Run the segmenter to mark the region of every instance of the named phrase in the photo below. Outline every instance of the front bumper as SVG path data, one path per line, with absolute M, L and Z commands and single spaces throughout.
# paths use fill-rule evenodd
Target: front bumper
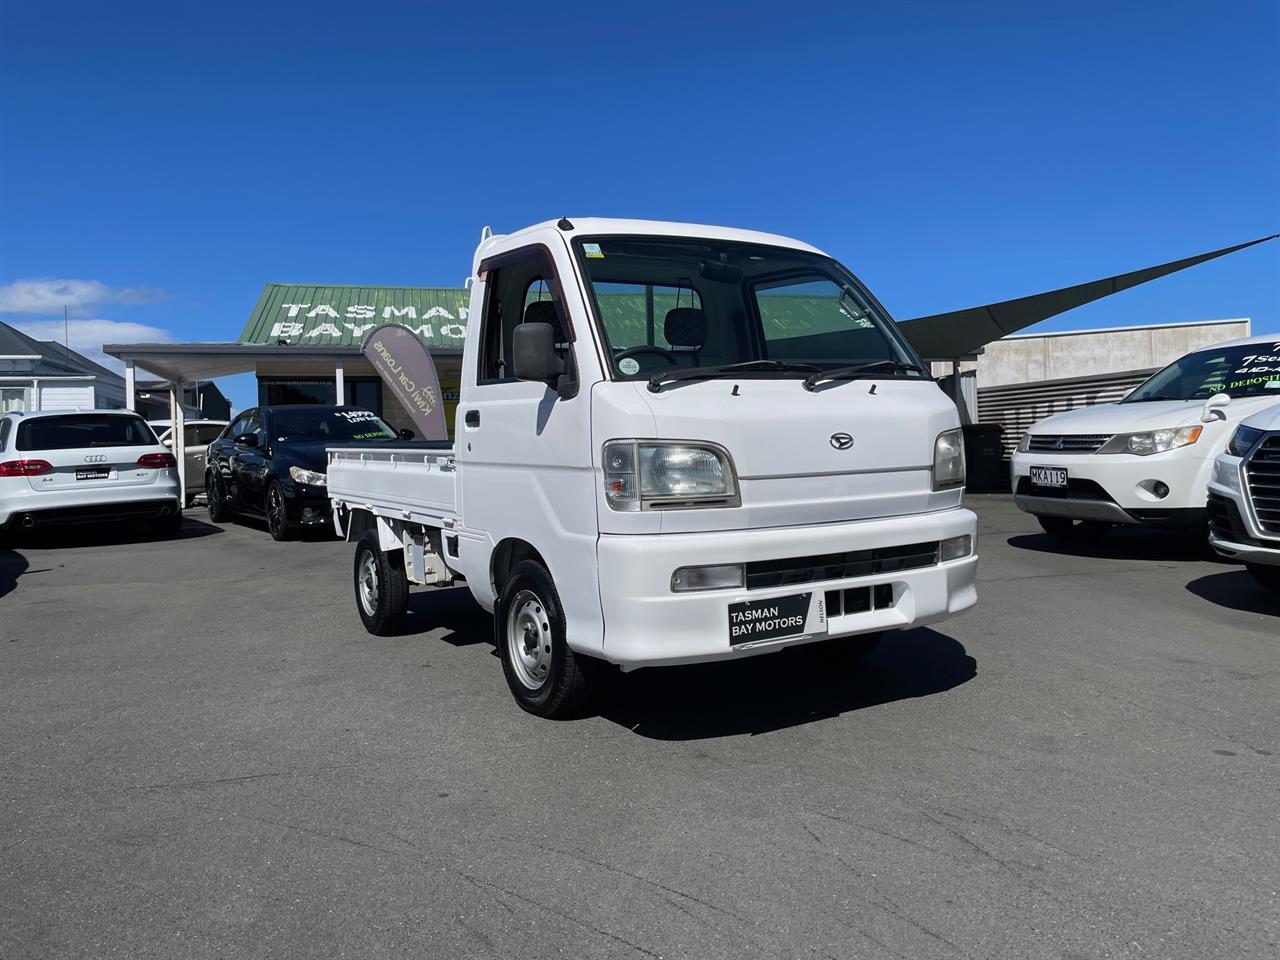
M 1208 485 L 1209 537 L 1211 546 L 1220 554 L 1237 562 L 1273 566 L 1280 566 L 1280 540 L 1269 536 L 1260 528 L 1240 486 L 1244 482 L 1240 475 L 1240 460 L 1223 455 L 1218 462 L 1224 473 L 1233 474 L 1238 478 L 1234 484 L 1227 484 L 1216 478 Z
M 786 528 L 724 532 L 633 536 L 601 535 L 598 542 L 598 565 L 604 621 L 603 657 L 624 669 L 735 658 L 763 653 L 820 639 L 918 626 L 938 621 L 967 609 L 976 602 L 976 516 L 963 508 L 914 516 Z M 838 579 L 797 582 L 755 589 L 735 588 L 683 593 L 671 592 L 671 575 L 679 567 L 809 558 L 847 551 L 867 551 L 943 540 L 964 535 L 972 536 L 974 549 L 968 557 L 921 567 Z M 734 646 L 729 641 L 729 604 L 879 585 L 892 602 L 826 619 L 820 633 Z
M 1083 520 L 1096 520 L 1116 524 L 1166 526 L 1203 524 L 1205 517 L 1205 493 L 1213 461 L 1189 454 L 1190 447 L 1148 457 L 1090 454 L 1014 453 L 1011 464 L 1011 481 L 1016 505 L 1027 513 Z M 1034 466 L 1066 468 L 1070 486 L 1065 490 L 1046 490 L 1030 486 L 1030 468 Z M 1168 495 L 1159 498 L 1151 489 L 1157 481 L 1168 487 Z
M 330 501 L 325 487 L 292 482 L 282 485 L 288 522 L 293 525 L 306 526 L 327 525 L 331 523 Z

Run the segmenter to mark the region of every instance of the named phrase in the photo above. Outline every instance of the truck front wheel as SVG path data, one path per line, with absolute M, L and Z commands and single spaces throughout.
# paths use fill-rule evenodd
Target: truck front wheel
M 1251 563 L 1246 565 L 1247 570 L 1259 584 L 1280 593 L 1280 566 L 1274 566 Z
M 367 631 L 375 636 L 384 636 L 393 632 L 401 622 L 407 610 L 409 590 L 408 580 L 401 553 L 386 553 L 381 550 L 376 533 L 366 531 L 357 543 L 354 566 L 354 583 L 358 612 Z
M 515 565 L 507 579 L 495 609 L 495 633 L 506 681 L 518 704 L 526 711 L 545 718 L 562 718 L 577 715 L 589 701 L 590 685 L 588 658 L 574 654 L 565 641 L 565 622 L 557 591 L 549 573 L 542 564 L 534 560 L 523 560 Z

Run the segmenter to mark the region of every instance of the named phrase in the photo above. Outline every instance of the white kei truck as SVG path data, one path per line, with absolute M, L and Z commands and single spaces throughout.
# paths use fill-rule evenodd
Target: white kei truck
M 495 640 L 508 684 L 520 707 L 548 718 L 582 711 L 608 662 L 623 670 L 739 658 L 821 641 L 822 656 L 847 660 L 869 651 L 883 632 L 940 621 L 975 604 L 976 518 L 962 506 L 964 455 L 958 413 L 882 307 L 848 269 L 810 245 L 779 236 L 724 227 L 619 219 L 560 219 L 506 235 L 484 232 L 473 261 L 470 305 L 453 442 L 330 447 L 327 480 L 337 533 L 356 543 L 354 579 L 357 610 L 370 633 L 390 632 L 406 612 L 409 586 L 465 583 L 480 606 L 494 614 Z

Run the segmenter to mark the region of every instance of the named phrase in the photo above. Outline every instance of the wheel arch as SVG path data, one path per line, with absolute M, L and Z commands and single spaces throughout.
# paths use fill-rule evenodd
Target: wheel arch
M 528 559 L 535 560 L 551 574 L 551 570 L 545 559 L 531 543 L 519 538 L 511 537 L 500 541 L 493 550 L 490 562 L 490 583 L 495 597 L 499 597 L 510 572 L 519 562 Z

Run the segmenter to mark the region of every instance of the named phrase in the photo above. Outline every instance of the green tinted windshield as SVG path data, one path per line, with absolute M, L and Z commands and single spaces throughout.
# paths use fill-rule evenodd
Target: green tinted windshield
M 877 361 L 918 362 L 891 319 L 848 271 L 829 257 L 794 249 L 694 239 L 620 236 L 578 240 L 575 244 L 582 268 L 590 282 L 601 329 L 617 378 L 640 379 L 675 369 L 719 366 L 766 359 L 785 362 L 749 374 L 761 377 L 794 377 L 803 373 Z M 883 376 L 927 377 L 922 370 L 889 369 Z
M 1159 400 L 1203 400 L 1217 393 L 1226 393 L 1234 397 L 1274 395 L 1280 401 L 1280 342 L 1263 342 L 1229 347 L 1219 347 L 1185 356 L 1154 375 L 1126 398 L 1124 402 L 1147 402 Z

